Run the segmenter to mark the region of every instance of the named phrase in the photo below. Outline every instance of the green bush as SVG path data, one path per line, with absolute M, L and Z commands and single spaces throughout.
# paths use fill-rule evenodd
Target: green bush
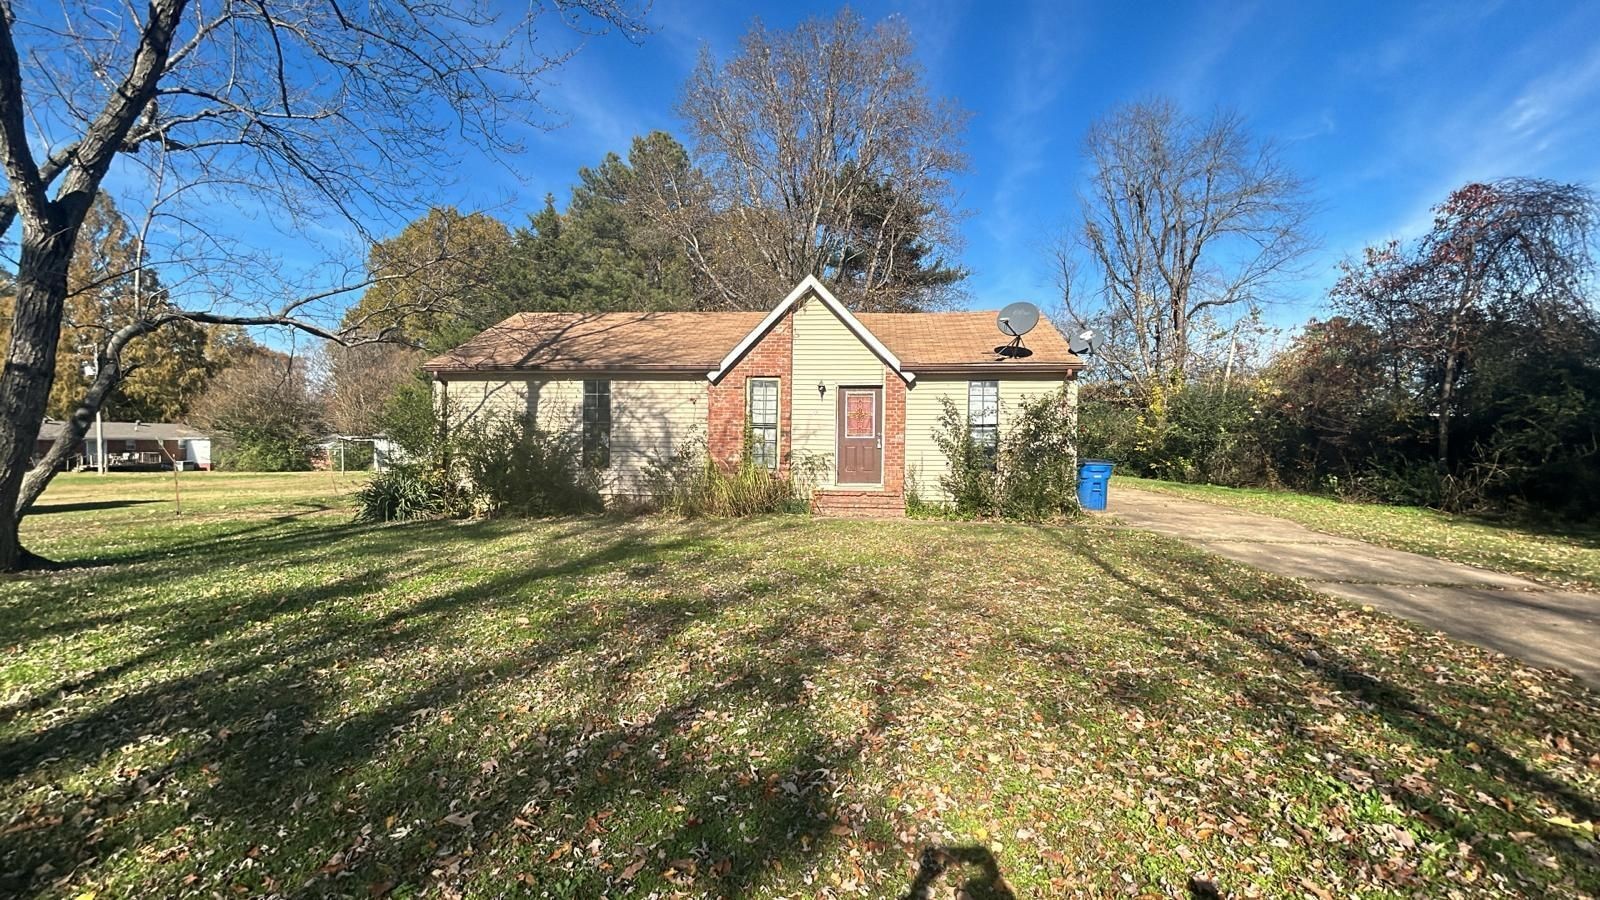
M 360 522 L 382 522 L 424 519 L 447 515 L 455 504 L 456 491 L 442 473 L 408 465 L 397 465 L 373 477 L 356 495 L 358 510 L 356 520 Z
M 1114 460 L 1128 469 L 1140 468 L 1144 454 L 1139 442 L 1145 430 L 1140 411 L 1120 398 L 1097 389 L 1098 386 L 1087 385 L 1081 390 L 1078 414 L 1078 450 L 1085 458 Z
M 1274 448 L 1280 431 L 1268 410 L 1264 410 L 1255 385 L 1194 384 L 1164 395 L 1160 404 L 1143 405 L 1108 389 L 1085 390 L 1079 413 L 1081 450 L 1086 458 L 1112 459 L 1127 474 L 1177 481 L 1238 486 L 1276 483 L 1280 467 Z
M 426 424 L 416 421 L 411 448 L 418 453 L 375 477 L 358 495 L 358 521 L 388 521 L 434 517 L 497 516 L 503 515 L 537 517 L 595 512 L 603 509 L 599 473 L 581 466 L 575 437 L 547 433 L 520 419 L 490 418 L 448 431 L 440 423 Z
M 538 517 L 603 511 L 599 474 L 581 464 L 578 440 L 571 435 L 548 433 L 525 421 L 490 421 L 482 429 L 460 439 L 452 454 L 472 494 L 474 511 L 484 515 L 508 515 Z
M 933 438 L 947 462 L 947 470 L 939 479 L 940 486 L 948 499 L 949 512 L 960 518 L 971 518 L 997 514 L 998 480 L 995 455 L 973 438 L 970 418 L 947 396 L 941 399 L 942 411 Z
M 264 432 L 236 432 L 228 436 L 225 443 L 218 447 L 214 460 L 217 469 L 232 471 L 280 472 L 309 470 L 311 450 L 304 436 Z
M 942 400 L 943 409 L 933 438 L 950 465 L 939 483 L 950 502 L 943 504 L 928 503 L 916 491 L 913 477 L 907 499 L 908 514 L 921 517 L 938 515 L 955 518 L 1007 518 L 1040 521 L 1073 515 L 1079 510 L 1076 498 L 1076 459 L 1073 412 L 1061 391 L 1024 401 L 993 452 L 973 439 L 970 419 L 947 397 Z
M 1060 392 L 1024 400 L 1001 444 L 998 464 L 1000 512 L 1004 517 L 1034 521 L 1046 520 L 1077 512 L 1077 457 L 1073 436 L 1073 409 Z
M 419 377 L 403 384 L 385 403 L 376 421 L 380 432 L 393 441 L 408 460 L 431 460 L 441 455 L 446 431 L 435 402 L 432 384 L 424 377 Z

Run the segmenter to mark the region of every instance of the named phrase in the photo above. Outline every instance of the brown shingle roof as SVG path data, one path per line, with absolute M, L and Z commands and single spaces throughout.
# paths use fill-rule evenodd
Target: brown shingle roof
M 766 316 L 759 312 L 666 312 L 662 313 L 520 313 L 491 328 L 466 343 L 425 363 L 424 368 L 435 373 L 512 370 L 660 371 L 709 372 Z M 1021 358 L 1000 358 L 994 351 L 1009 340 L 997 330 L 994 311 L 927 313 L 864 313 L 857 317 L 898 358 L 906 371 L 974 370 L 1063 372 L 1082 365 L 1055 327 L 1043 320 L 1023 340 L 1031 355 Z
M 1082 361 L 1070 351 L 1066 341 L 1048 320 L 1043 319 L 1022 340 L 1030 355 L 1013 358 L 998 357 L 996 350 L 1011 340 L 997 329 L 995 310 L 931 313 L 861 313 L 856 318 L 897 356 L 906 370 L 915 373 L 959 368 L 1034 369 L 1059 371 L 1083 366 Z
M 424 364 L 426 370 L 452 372 L 513 369 L 582 370 L 707 371 L 716 367 L 724 355 L 764 319 L 762 312 L 664 312 L 660 313 L 519 313 L 492 327 L 466 343 Z

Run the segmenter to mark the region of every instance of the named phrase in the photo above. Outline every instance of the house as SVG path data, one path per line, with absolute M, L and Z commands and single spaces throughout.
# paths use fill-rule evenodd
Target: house
M 934 438 L 945 397 L 970 416 L 976 437 L 992 441 L 1005 432 L 1022 398 L 1065 389 L 1070 402 L 1076 403 L 1076 374 L 1084 365 L 1047 321 L 1025 336 L 1025 353 L 1000 353 L 1009 338 L 997 330 L 995 312 L 852 313 L 816 279 L 809 276 L 769 312 L 521 313 L 423 365 L 434 379 L 437 399 L 458 422 L 496 415 L 528 416 L 542 428 L 580 434 L 586 455 L 605 470 L 611 494 L 644 494 L 651 463 L 666 459 L 687 443 L 702 437 L 712 458 L 729 463 L 743 455 L 748 428 L 754 460 L 785 474 L 807 459 L 821 472 L 812 499 L 819 512 L 902 515 L 908 484 L 925 499 L 941 499 L 939 480 L 949 467 Z
M 182 468 L 211 469 L 211 438 L 205 434 L 184 424 L 104 421 L 89 426 L 81 443 L 67 459 L 66 468 L 98 468 L 98 448 L 103 440 L 108 469 L 165 469 L 177 464 Z M 65 422 L 48 419 L 42 425 L 36 441 L 34 461 L 45 455 L 65 428 Z

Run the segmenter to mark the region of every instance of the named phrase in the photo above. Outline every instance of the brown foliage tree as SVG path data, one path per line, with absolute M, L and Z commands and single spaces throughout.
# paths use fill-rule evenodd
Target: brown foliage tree
M 106 194 L 100 194 L 86 216 L 81 237 L 68 269 L 69 289 L 47 414 L 57 418 L 70 417 L 92 382 L 96 353 L 106 336 L 171 306 L 158 273 L 143 265 L 142 243 L 132 224 Z M 181 421 L 217 367 L 208 354 L 208 330 L 185 320 L 174 322 L 126 348 L 121 362 L 123 378 L 105 401 L 101 411 L 110 418 L 140 421 Z
M 1433 226 L 1409 249 L 1394 241 L 1365 251 L 1361 261 L 1347 261 L 1331 295 L 1336 309 L 1377 329 L 1393 367 L 1396 386 L 1414 391 L 1435 418 L 1435 459 L 1442 470 L 1450 466 L 1457 399 L 1475 347 L 1497 323 L 1514 323 L 1533 332 L 1558 330 L 1573 319 L 1588 320 L 1593 314 L 1586 292 L 1593 264 L 1593 231 L 1599 206 L 1595 194 L 1584 186 L 1527 178 L 1510 178 L 1488 183 L 1471 183 L 1452 192 L 1435 210 Z
M 372 285 L 346 315 L 346 324 L 359 322 L 368 328 L 396 328 L 419 341 L 447 333 L 458 337 L 463 323 L 473 332 L 494 323 L 474 322 L 470 310 L 477 294 L 487 286 L 511 242 L 511 233 L 503 223 L 483 212 L 463 214 L 453 207 L 435 207 L 391 238 L 375 243 L 369 252 L 368 271 L 373 273 L 407 271 L 409 275 Z

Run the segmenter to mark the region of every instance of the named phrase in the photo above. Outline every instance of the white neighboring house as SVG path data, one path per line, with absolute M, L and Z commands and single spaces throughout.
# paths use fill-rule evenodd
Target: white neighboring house
M 89 427 L 81 443 L 67 459 L 65 469 L 98 469 L 100 446 L 104 444 L 107 469 L 167 469 L 177 465 L 183 469 L 211 469 L 211 437 L 182 423 L 158 423 L 105 421 Z M 35 462 L 45 455 L 65 428 L 65 422 L 47 419 L 42 425 L 37 439 L 34 457 Z

